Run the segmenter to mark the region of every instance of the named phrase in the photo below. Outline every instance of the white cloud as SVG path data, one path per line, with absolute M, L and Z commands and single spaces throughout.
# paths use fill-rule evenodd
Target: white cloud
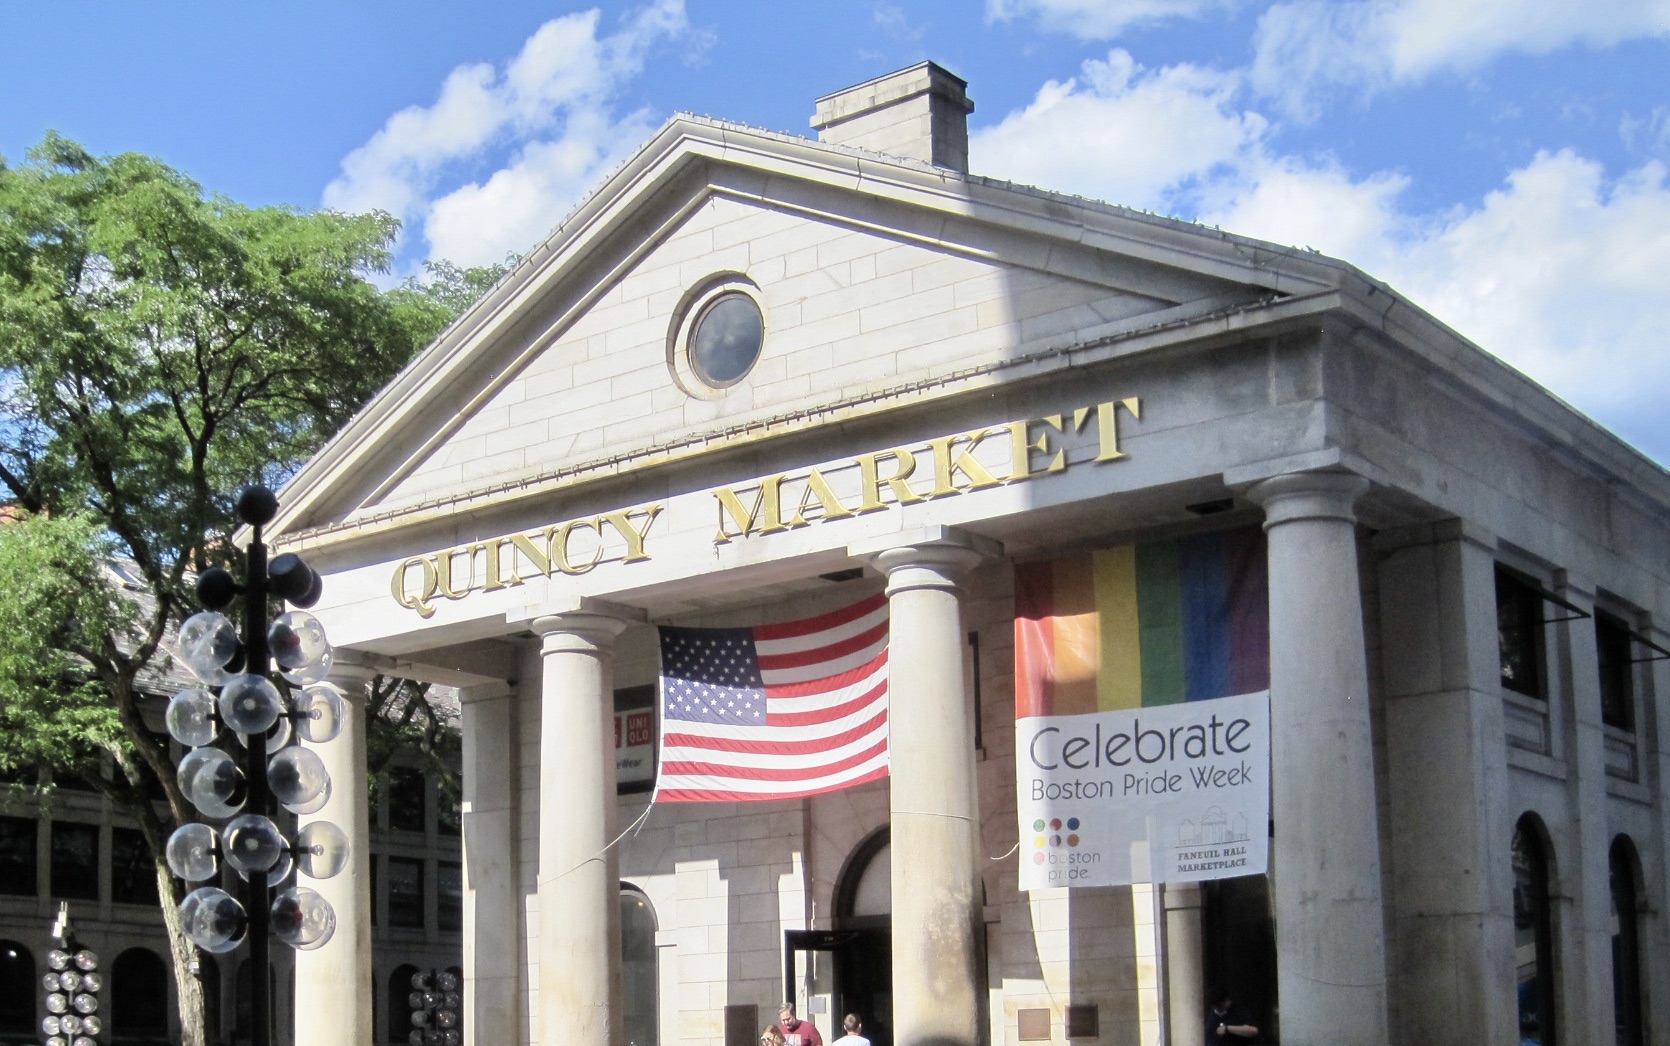
M 986 10 L 988 21 L 1004 21 L 1033 15 L 1045 29 L 1067 32 L 1082 39 L 1111 40 L 1128 28 L 1148 26 L 1172 19 L 1196 17 L 1213 8 L 1233 6 L 1238 0 L 986 0 Z
M 1566 0 L 1329 0 L 1294 0 L 1273 5 L 1261 16 L 1254 41 L 1253 85 L 1265 95 L 1282 99 L 1291 112 L 1310 112 L 1315 92 L 1330 87 L 1381 90 L 1393 84 L 1415 82 L 1440 71 L 1471 72 L 1505 53 L 1544 54 L 1571 46 L 1606 47 L 1634 38 L 1670 36 L 1670 0 L 1612 0 L 1586 5 Z
M 1664 163 L 1653 159 L 1613 180 L 1598 163 L 1570 151 L 1538 154 L 1480 200 L 1437 213 L 1413 213 L 1404 201 L 1408 177 L 1386 171 L 1357 176 L 1332 160 L 1279 154 L 1263 118 L 1237 108 L 1233 78 L 1188 67 L 1143 72 L 1117 51 L 1076 80 L 1046 84 L 1032 104 L 971 138 L 976 171 L 1190 217 L 1240 234 L 1316 249 L 1359 266 L 1466 336 L 1663 460 L 1670 460 L 1670 433 L 1658 416 L 1662 375 L 1670 370 L 1670 284 L 1670 192 Z
M 1257 113 L 1235 111 L 1232 103 L 1239 82 L 1234 76 L 1186 65 L 1151 72 L 1138 67 L 1126 51 L 1115 49 L 1105 61 L 1085 62 L 1078 78 L 1045 84 L 1027 108 L 1010 114 L 997 125 L 972 132 L 969 150 L 975 170 L 1015 181 L 1073 192 L 1137 208 L 1166 210 L 1177 194 L 1221 165 L 1235 165 L 1255 149 L 1268 126 Z
M 687 29 L 683 0 L 653 0 L 610 35 L 598 37 L 599 12 L 595 9 L 550 20 L 539 27 L 501 72 L 486 62 L 458 66 L 446 79 L 433 105 L 409 107 L 391 117 L 371 139 L 343 159 L 341 175 L 324 190 L 324 206 L 345 211 L 385 210 L 408 222 L 421 222 L 433 256 L 468 265 L 499 260 L 509 251 L 525 251 L 560 219 L 568 207 L 649 131 L 642 113 L 615 117 L 610 102 L 622 83 L 641 72 L 647 50 Z M 460 170 L 507 146 L 512 150 L 511 164 L 483 181 L 457 185 Z

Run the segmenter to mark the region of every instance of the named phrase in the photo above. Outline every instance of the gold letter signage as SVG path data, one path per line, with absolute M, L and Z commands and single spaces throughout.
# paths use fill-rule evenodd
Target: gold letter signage
M 1127 457 L 1120 445 L 1120 416 L 1141 419 L 1141 401 L 1133 397 L 1078 408 L 1072 411 L 934 438 L 919 446 L 887 448 L 798 472 L 768 476 L 750 483 L 711 491 L 718 524 L 711 539 L 715 546 L 916 503 L 1019 483 L 1067 470 L 1070 460 L 1109 463 Z M 406 559 L 394 569 L 390 592 L 397 603 L 427 619 L 435 613 L 437 600 L 460 600 L 477 591 L 494 592 L 524 584 L 529 578 L 587 574 L 607 558 L 626 564 L 649 560 L 646 537 L 665 505 L 654 504 L 556 523 L 537 531 L 518 533 Z

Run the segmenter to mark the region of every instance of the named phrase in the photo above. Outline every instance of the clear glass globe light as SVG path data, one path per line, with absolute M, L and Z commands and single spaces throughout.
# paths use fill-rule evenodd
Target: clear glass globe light
M 49 1015 L 41 1021 L 41 1028 L 43 1033 L 49 1036 L 57 1036 L 61 1030 L 60 1019 L 57 1015 Z
M 177 779 L 182 791 L 204 815 L 217 820 L 232 816 L 242 807 L 244 799 L 244 779 L 242 771 L 228 754 L 216 748 L 197 748 L 183 757 L 177 771 Z
M 60 990 L 61 984 L 58 973 L 48 972 L 43 976 L 42 981 L 44 989 L 48 992 L 54 992 Z
M 45 1005 L 49 1012 L 55 1014 L 62 1014 L 68 1011 L 70 1007 L 68 996 L 61 993 L 53 993 L 45 996 Z
M 60 1033 L 71 1034 L 80 1033 L 83 1029 L 84 1022 L 82 1017 L 73 1013 L 67 1013 L 59 1019 Z
M 78 969 L 84 972 L 98 969 L 99 960 L 97 955 L 89 949 L 81 949 L 74 954 L 74 963 Z
M 102 990 L 103 986 L 103 982 L 102 975 L 96 972 L 91 972 L 84 975 L 82 979 L 82 986 L 85 991 L 95 993 Z
M 462 1046 L 462 1041 L 461 1032 L 456 1029 L 450 1029 L 443 1032 L 442 1046 Z
M 268 781 L 273 796 L 281 803 L 287 805 L 304 805 L 312 801 L 323 791 L 329 778 L 322 759 L 311 749 L 294 746 L 279 750 L 268 762 Z
M 46 1040 L 45 1046 L 72 1046 L 70 1040 L 61 1035 L 53 1035 Z
M 213 741 L 219 727 L 215 717 L 216 703 L 213 695 L 202 686 L 179 692 L 170 700 L 165 716 L 167 728 L 171 736 L 183 745 L 192 747 L 206 745 Z
M 281 669 L 281 673 L 286 680 L 297 686 L 307 686 L 322 682 L 327 678 L 334 663 L 334 652 L 328 649 L 320 658 L 311 664 L 295 669 Z
M 451 1010 L 447 1009 L 439 1009 L 436 1014 L 436 1026 L 441 1029 L 451 1029 L 457 1025 L 457 1014 Z
M 187 618 L 181 625 L 178 635 L 178 642 L 181 658 L 199 679 L 210 686 L 220 685 L 226 678 L 226 665 L 238 652 L 239 640 L 232 622 L 223 615 L 212 611 L 204 611 Z
M 315 879 L 329 878 L 339 873 L 345 866 L 350 854 L 349 840 L 342 829 L 328 821 L 314 821 L 303 826 L 296 839 L 296 846 L 298 866 L 303 873 Z
M 336 689 L 328 684 L 316 684 L 307 687 L 293 697 L 293 707 L 296 714 L 295 731 L 304 740 L 316 743 L 328 742 L 338 736 L 343 723 L 344 708 L 342 700 Z
M 60 990 L 70 993 L 80 991 L 82 983 L 82 977 L 80 973 L 72 970 L 59 975 Z
M 336 917 L 333 909 L 326 899 L 315 891 L 304 887 L 293 887 L 282 892 L 274 899 L 271 909 L 271 925 L 274 936 L 300 950 L 313 950 L 327 943 L 335 931 Z
M 88 1015 L 82 1019 L 82 1029 L 87 1035 L 96 1036 L 102 1033 L 103 1029 L 101 1019 L 94 1015 Z
M 289 812 L 300 815 L 310 815 L 318 812 L 328 803 L 331 793 L 331 783 L 327 777 L 324 788 L 317 796 L 305 803 L 288 803 L 282 804 Z
M 292 610 L 275 617 L 269 629 L 269 647 L 275 660 L 283 671 L 303 670 L 314 666 L 324 657 L 333 652 L 323 626 L 316 617 L 306 611 Z
M 223 954 L 236 948 L 244 933 L 246 917 L 243 907 L 229 894 L 217 887 L 200 887 L 187 895 L 179 907 L 185 934 L 198 946 L 214 954 Z
M 231 729 L 243 735 L 266 734 L 283 710 L 282 700 L 276 688 L 264 675 L 243 674 L 234 677 L 223 687 L 220 699 L 221 720 Z
M 216 874 L 218 862 L 213 852 L 216 846 L 215 832 L 209 825 L 198 823 L 188 823 L 182 825 L 171 834 L 165 847 L 165 857 L 170 870 L 179 878 L 188 882 L 200 882 L 211 878 Z
M 441 971 L 436 978 L 436 987 L 443 992 L 456 992 L 459 987 L 459 977 L 450 971 Z
M 408 1046 L 423 1046 L 424 1038 L 424 1033 L 422 1029 L 412 1029 L 409 1033 L 407 1041 Z
M 52 970 L 59 971 L 66 969 L 72 963 L 72 957 L 70 953 L 61 949 L 50 949 L 46 957 L 49 966 Z
M 77 1012 L 83 1014 L 95 1013 L 98 1008 L 98 999 L 96 995 L 85 993 L 81 993 L 74 996 L 73 1005 Z
M 290 742 L 292 734 L 289 715 L 280 714 L 276 719 L 274 724 L 265 737 L 265 752 L 275 752 L 282 748 Z M 242 734 L 234 734 L 240 744 L 248 748 L 249 738 Z
M 73 1039 L 70 1046 L 97 1046 L 96 1041 L 84 1035 L 80 1035 Z
M 268 887 L 276 888 L 291 876 L 295 868 L 295 861 L 289 852 L 282 854 L 267 873 L 266 880 Z
M 285 850 L 285 840 L 274 823 L 267 817 L 255 814 L 243 814 L 230 821 L 224 831 L 223 855 L 228 863 L 246 878 L 255 874 L 265 874 L 278 860 Z
M 411 984 L 414 989 L 421 990 L 428 990 L 431 986 L 431 977 L 428 972 L 420 971 L 413 974 L 411 978 Z

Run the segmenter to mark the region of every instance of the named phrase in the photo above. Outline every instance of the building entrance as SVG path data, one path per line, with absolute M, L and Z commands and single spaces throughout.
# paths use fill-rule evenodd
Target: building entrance
M 785 998 L 793 998 L 802 971 L 809 974 L 826 962 L 833 975 L 830 1012 L 809 1015 L 829 1043 L 841 1036 L 844 1015 L 855 1012 L 863 1022 L 862 1034 L 876 1046 L 891 1046 L 891 967 L 890 928 L 881 928 L 786 932 Z

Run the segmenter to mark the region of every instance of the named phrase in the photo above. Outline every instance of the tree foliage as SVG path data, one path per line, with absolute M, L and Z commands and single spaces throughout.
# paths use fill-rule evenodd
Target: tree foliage
M 229 558 L 235 495 L 253 481 L 276 486 L 504 270 L 433 265 L 428 278 L 384 292 L 370 278 L 387 267 L 397 223 L 385 214 L 354 215 L 238 205 L 143 154 L 96 157 L 74 142 L 51 133 L 16 167 L 0 166 L 0 493 L 15 520 L 0 530 L 0 769 L 35 766 L 82 775 L 137 821 L 156 855 L 173 823 L 193 816 L 141 705 L 165 681 L 165 637 L 194 608 L 193 573 Z M 186 950 L 175 920 L 168 920 L 180 983 Z M 158 861 L 165 918 L 179 895 Z M 202 1028 L 182 997 L 187 1042 L 202 1042 Z M 160 787 L 167 813 L 143 796 Z

